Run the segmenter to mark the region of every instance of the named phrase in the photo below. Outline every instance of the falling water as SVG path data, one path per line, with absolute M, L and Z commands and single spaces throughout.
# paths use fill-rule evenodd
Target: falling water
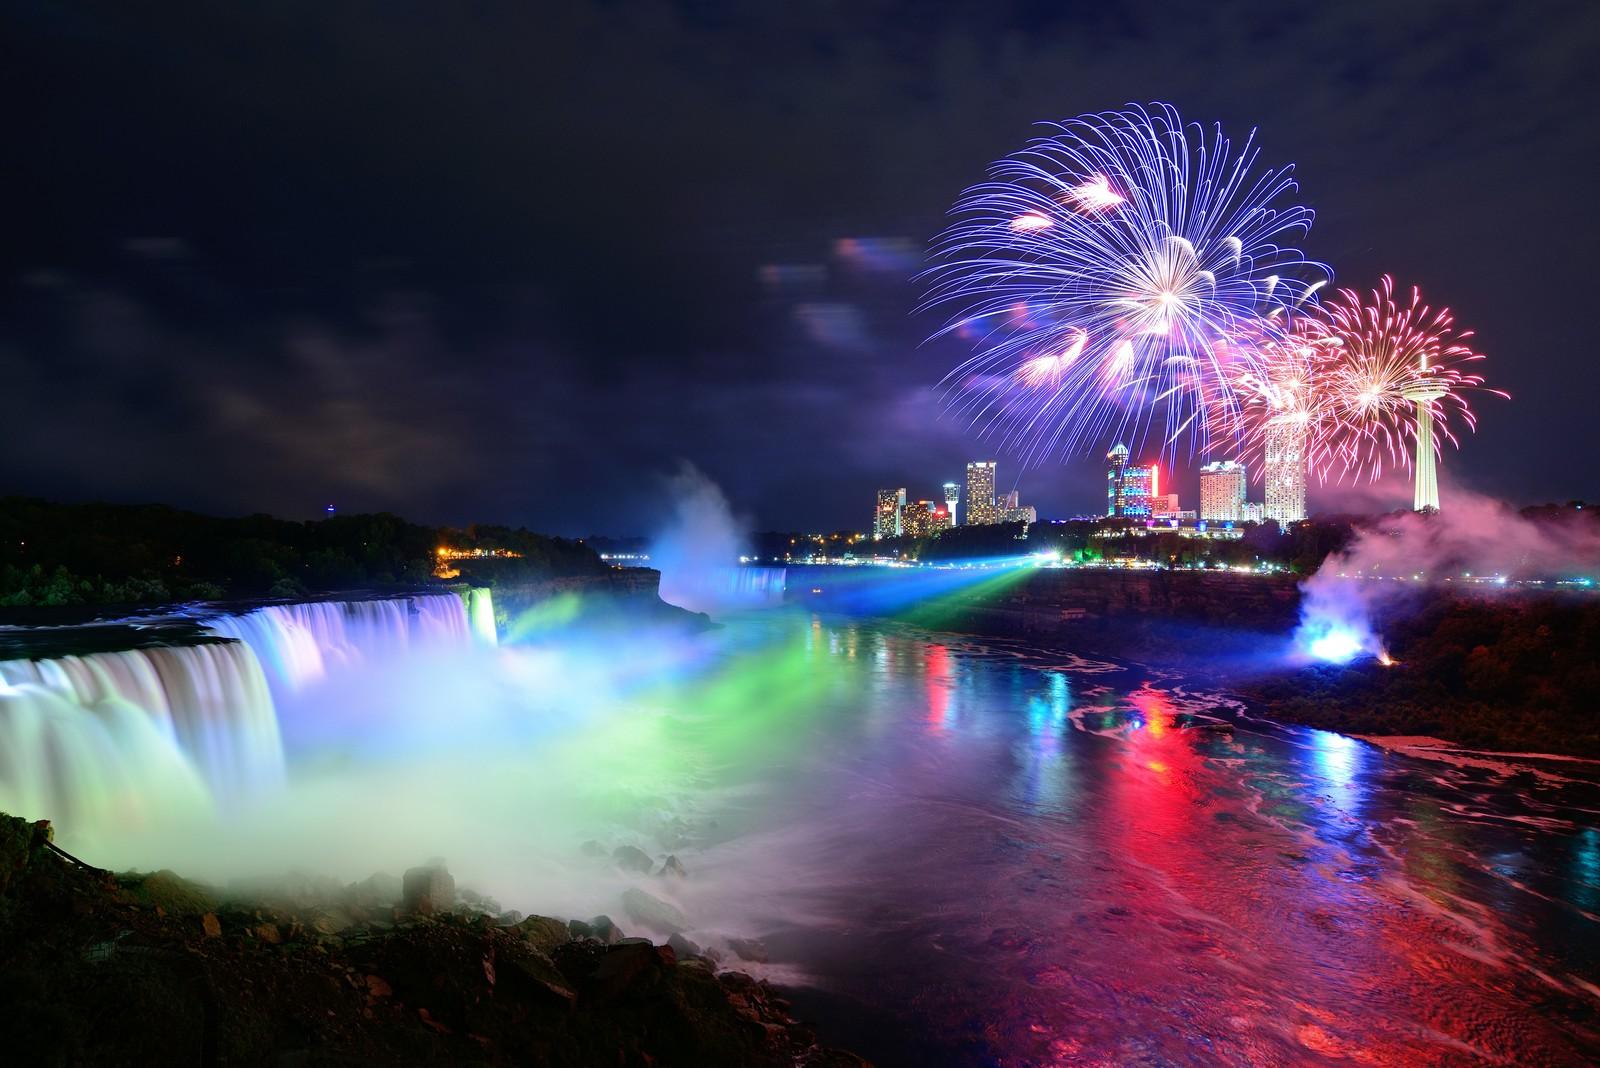
M 211 638 L 191 636 L 186 644 L 0 661 L 0 811 L 47 815 L 72 828 L 79 839 L 99 838 L 140 826 L 199 818 L 212 810 L 230 810 L 278 792 L 285 782 L 285 746 L 279 723 L 282 703 L 331 674 L 420 650 L 467 647 L 474 639 L 493 644 L 493 608 L 486 589 L 469 593 L 476 617 L 470 629 L 467 605 L 453 593 L 392 599 L 269 605 L 231 616 L 195 610 Z
M 492 646 L 498 645 L 498 631 L 491 589 L 483 587 L 473 587 L 467 593 L 467 609 L 470 628 L 474 637 L 484 644 Z
M 0 662 L 0 808 L 14 812 L 59 814 L 86 827 L 109 830 L 157 809 L 194 809 L 208 799 L 226 807 L 283 784 L 284 758 L 275 712 L 262 668 L 248 647 L 231 641 L 202 644 Z

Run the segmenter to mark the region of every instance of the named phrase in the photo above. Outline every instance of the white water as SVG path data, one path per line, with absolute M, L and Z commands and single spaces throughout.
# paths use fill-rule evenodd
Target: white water
M 273 798 L 286 784 L 286 764 L 280 705 L 334 672 L 400 659 L 409 653 L 467 647 L 475 638 L 492 645 L 493 607 L 484 589 L 472 624 L 462 599 L 451 593 L 384 600 L 270 605 L 241 614 L 206 618 L 206 630 L 224 641 L 0 662 L 0 811 L 55 820 L 75 843 L 98 844 L 141 829 L 185 827 Z

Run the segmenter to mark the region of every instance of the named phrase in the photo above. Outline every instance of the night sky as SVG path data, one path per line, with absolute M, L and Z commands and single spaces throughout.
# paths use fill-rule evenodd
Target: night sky
M 48 3 L 4 3 L 0 259 L 1 494 L 168 503 L 222 513 L 394 510 L 426 522 L 503 521 L 566 534 L 649 532 L 666 506 L 666 478 L 683 459 L 700 466 L 759 527 L 864 528 L 879 484 L 927 497 L 992 448 L 942 413 L 935 385 L 965 350 L 920 342 L 939 324 L 911 315 L 923 251 L 959 190 L 1032 135 L 1031 123 L 1157 99 L 1241 137 L 1258 126 L 1264 163 L 1293 162 L 1318 220 L 1303 247 L 1348 285 L 1368 289 L 1385 269 L 1417 282 L 1477 332 L 1488 376 L 1515 398 L 1479 400 L 1480 432 L 1445 460 L 1446 477 L 1519 503 L 1600 495 L 1595 312 L 1596 166 L 1600 161 L 1600 5 L 1593 3 L 919 3 Z M 1002 452 L 1000 481 L 1051 516 L 1091 511 L 1104 501 L 1101 464 L 1087 459 L 1024 472 Z M 1347 502 L 1312 489 L 1313 511 Z

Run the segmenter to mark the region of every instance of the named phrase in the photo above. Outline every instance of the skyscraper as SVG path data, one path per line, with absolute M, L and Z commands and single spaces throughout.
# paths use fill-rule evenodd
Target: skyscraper
M 948 526 L 948 514 L 945 509 L 928 500 L 920 500 L 905 506 L 902 510 L 903 519 L 902 530 L 905 535 L 913 537 L 923 537 L 937 534 Z
M 954 526 L 958 524 L 958 505 L 960 497 L 960 486 L 954 482 L 945 482 L 943 486 L 943 494 L 945 502 L 949 526 Z
M 1244 465 L 1235 461 L 1216 461 L 1202 466 L 1200 472 L 1201 520 L 1243 521 L 1243 507 L 1247 498 L 1247 473 Z
M 874 540 L 896 537 L 902 533 L 902 515 L 906 502 L 906 488 L 897 489 L 880 489 L 877 494 L 873 526 L 873 534 Z
M 1269 428 L 1265 443 L 1265 518 L 1277 520 L 1281 525 L 1306 519 L 1307 459 L 1305 453 L 1306 433 L 1303 427 L 1291 425 Z
M 1152 512 L 1152 498 L 1159 496 L 1159 473 L 1156 465 L 1130 466 L 1127 462 L 1129 452 L 1125 445 L 1119 444 L 1107 453 L 1107 517 L 1149 517 Z
M 1106 516 L 1111 517 L 1119 515 L 1124 478 L 1129 452 L 1125 445 L 1117 444 L 1107 454 L 1108 469 L 1107 474 L 1107 503 Z
M 968 462 L 966 476 L 966 525 L 987 525 L 997 522 L 997 512 L 995 498 L 996 463 L 991 461 Z

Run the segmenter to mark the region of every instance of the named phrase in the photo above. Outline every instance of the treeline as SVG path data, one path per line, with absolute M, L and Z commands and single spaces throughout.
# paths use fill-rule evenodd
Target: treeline
M 996 524 L 958 527 L 927 537 L 904 537 L 852 543 L 834 534 L 820 542 L 801 534 L 769 532 L 755 536 L 752 553 L 760 559 L 783 559 L 786 553 L 801 558 L 825 550 L 831 557 L 851 550 L 858 556 L 888 556 L 931 562 L 988 559 L 1049 553 L 1078 562 L 1113 560 L 1158 561 L 1172 566 L 1195 567 L 1253 566 L 1266 563 L 1310 575 L 1329 554 L 1344 548 L 1353 536 L 1354 520 L 1348 517 L 1332 517 L 1293 524 L 1285 531 L 1274 521 L 1244 525 L 1242 537 L 1230 541 L 1188 537 L 1175 533 L 1153 533 L 1113 520 Z
M 581 544 L 503 527 L 473 527 L 459 531 L 419 525 L 388 513 L 334 517 L 302 523 L 258 515 L 237 518 L 211 517 L 164 506 L 66 505 L 25 498 L 0 498 L 0 608 L 167 602 L 232 597 L 287 597 L 340 589 L 420 586 L 431 582 L 440 544 L 509 547 L 522 554 L 521 559 L 474 562 L 476 572 L 500 571 L 543 576 L 584 573 L 604 567 L 593 552 Z
M 1593 712 L 1594 695 L 1600 691 L 1600 601 L 1585 595 L 1494 596 L 1414 600 L 1377 622 L 1396 664 L 1389 668 L 1370 660 L 1339 667 L 1323 667 L 1248 685 L 1245 689 L 1273 717 L 1348 733 L 1438 736 L 1473 748 L 1600 757 L 1600 719 Z

